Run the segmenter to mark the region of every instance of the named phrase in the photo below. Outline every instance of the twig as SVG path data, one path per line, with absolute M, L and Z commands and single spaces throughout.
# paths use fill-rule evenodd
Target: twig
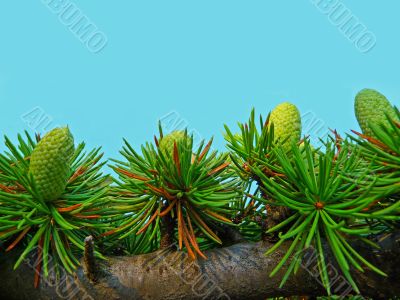
M 87 236 L 84 241 L 85 245 L 84 256 L 84 266 L 86 271 L 86 275 L 91 281 L 96 282 L 98 278 L 97 279 L 98 272 L 98 268 L 96 264 L 96 260 L 94 254 L 94 240 L 93 236 Z

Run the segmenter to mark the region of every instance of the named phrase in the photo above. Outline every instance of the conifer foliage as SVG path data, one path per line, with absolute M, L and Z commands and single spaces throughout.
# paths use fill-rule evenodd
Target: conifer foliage
M 79 260 L 85 248 L 84 240 L 89 235 L 93 236 L 97 244 L 96 255 L 121 253 L 130 255 L 150 252 L 176 244 L 177 251 L 185 251 L 191 259 L 207 259 L 206 249 L 225 246 L 227 230 L 239 231 L 249 241 L 267 240 L 275 244 L 264 254 L 270 255 L 284 244 L 290 247 L 269 276 L 274 276 L 284 268 L 281 286 L 299 270 L 306 253 L 313 250 L 317 255 L 320 280 L 330 295 L 332 282 L 327 267 L 328 252 L 332 254 L 341 272 L 356 293 L 360 293 L 353 276 L 354 269 L 360 271 L 371 270 L 383 276 L 388 275 L 359 254 L 352 245 L 354 241 L 363 241 L 370 247 L 379 247 L 373 240 L 381 233 L 389 234 L 400 227 L 400 113 L 385 96 L 374 90 L 367 89 L 361 91 L 355 98 L 355 114 L 363 132 L 354 131 L 343 138 L 335 131 L 315 148 L 307 137 L 301 138 L 301 116 L 296 106 L 286 102 L 279 105 L 268 115 L 256 119 L 254 108 L 247 122 L 239 124 L 235 130 L 225 125 L 225 137 L 228 151 L 222 154 L 212 149 L 213 139 L 196 143 L 186 130 L 178 130 L 165 134 L 159 124 L 159 135 L 136 150 L 126 139 L 121 151 L 122 159 L 110 159 L 110 166 L 116 176 L 104 175 L 101 170 L 107 162 L 103 160 L 100 147 L 86 152 L 84 143 L 76 145 L 68 127 L 54 129 L 44 136 L 19 135 L 15 143 L 5 136 L 6 151 L 0 154 L 0 240 L 5 246 L 5 252 L 18 249 L 21 253 L 14 265 L 16 269 L 32 254 L 35 258 L 35 286 L 39 284 L 40 275 L 48 276 L 53 266 L 58 275 L 62 269 L 72 273 L 80 264 Z
M 102 228 L 108 229 L 107 224 L 102 221 L 104 217 L 108 218 L 110 211 L 107 205 L 108 201 L 106 180 L 108 176 L 102 175 L 101 169 L 105 162 L 100 162 L 102 155 L 99 148 L 86 153 L 84 143 L 79 144 L 74 151 L 73 139 L 68 128 L 56 128 L 42 138 L 38 136 L 34 140 L 27 132 L 24 136 L 18 135 L 18 144 L 14 145 L 9 138 L 5 137 L 5 144 L 9 150 L 0 156 L 0 239 L 7 242 L 6 252 L 10 251 L 19 246 L 24 250 L 15 264 L 16 269 L 32 252 L 36 254 L 35 286 L 38 285 L 41 272 L 48 277 L 50 267 L 59 274 L 59 266 L 71 274 L 80 264 L 78 259 L 84 248 L 84 238 Z M 97 252 L 97 256 L 101 257 L 101 253 Z

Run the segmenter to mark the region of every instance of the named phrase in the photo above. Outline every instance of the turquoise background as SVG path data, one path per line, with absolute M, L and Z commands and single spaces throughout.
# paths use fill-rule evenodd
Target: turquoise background
M 103 145 L 107 157 L 116 157 L 124 136 L 137 148 L 143 142 L 151 140 L 157 129 L 157 120 L 172 111 L 176 112 L 190 128 L 206 139 L 215 135 L 215 147 L 224 149 L 223 123 L 231 125 L 247 119 L 252 106 L 265 116 L 278 102 L 287 101 L 295 103 L 303 113 L 313 116 L 327 128 L 336 128 L 342 133 L 358 128 L 353 111 L 353 99 L 357 91 L 365 87 L 377 88 L 395 104 L 399 106 L 400 92 L 399 76 L 400 64 L 399 19 L 400 1 L 341 1 L 376 37 L 376 46 L 368 53 L 361 53 L 311 1 L 238 1 L 232 0 L 204 1 L 75 1 L 76 6 L 107 36 L 108 42 L 102 51 L 95 53 L 90 52 L 47 5 L 45 1 L 3 1 L 0 5 L 0 133 L 13 137 L 24 129 L 34 132 L 22 116 L 36 107 L 53 120 L 51 126 L 68 124 L 77 141 L 85 140 L 90 146 Z

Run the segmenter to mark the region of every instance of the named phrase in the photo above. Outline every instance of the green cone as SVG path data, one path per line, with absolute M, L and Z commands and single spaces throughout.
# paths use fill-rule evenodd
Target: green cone
M 296 142 L 300 141 L 301 135 L 301 118 L 300 113 L 296 106 L 288 102 L 284 102 L 275 107 L 271 113 L 269 121 L 274 124 L 274 138 L 277 142 L 278 139 L 282 144 L 282 148 L 286 151 L 290 151 L 292 142 Z
M 68 127 L 54 129 L 46 134 L 40 141 L 32 152 L 29 170 L 33 177 L 37 186 L 40 195 L 44 201 L 49 201 L 56 200 L 64 191 L 67 183 L 70 170 L 70 161 L 74 151 L 74 141 Z
M 160 140 L 159 145 L 159 150 L 163 152 L 163 154 L 172 155 L 174 148 L 174 142 L 178 142 L 177 143 L 185 138 L 185 132 L 183 131 L 176 130 L 165 136 Z
M 397 120 L 396 112 L 394 108 L 384 95 L 375 90 L 371 89 L 363 89 L 356 95 L 355 100 L 355 111 L 356 117 L 361 128 L 363 133 L 364 134 L 371 137 L 375 137 L 370 125 L 377 124 L 388 124 L 386 114 L 391 118 Z

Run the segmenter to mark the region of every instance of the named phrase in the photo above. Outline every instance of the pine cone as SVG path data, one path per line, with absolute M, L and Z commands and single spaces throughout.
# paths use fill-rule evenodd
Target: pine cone
M 375 90 L 369 89 L 363 89 L 356 95 L 355 100 L 355 113 L 360 127 L 361 127 L 363 134 L 376 138 L 371 128 L 371 124 L 380 124 L 389 125 L 386 114 L 392 119 L 397 120 L 396 112 L 394 108 L 384 95 Z
M 171 156 L 173 155 L 174 147 L 174 142 L 178 143 L 185 138 L 185 133 L 184 131 L 180 131 L 176 130 L 178 131 L 174 131 L 167 135 L 162 138 L 159 144 L 159 148 L 161 152 L 165 155 L 169 155 Z
M 287 152 L 291 150 L 291 143 L 300 141 L 301 135 L 301 118 L 300 113 L 296 106 L 288 102 L 284 102 L 275 107 L 275 108 L 271 113 L 269 121 L 270 123 L 274 124 L 274 138 L 276 141 L 279 140 L 283 149 Z
M 38 192 L 44 201 L 49 201 L 56 200 L 64 192 L 70 173 L 70 161 L 74 151 L 74 141 L 68 127 L 54 129 L 45 135 L 36 146 L 31 155 L 29 172 L 32 174 L 36 184 Z

